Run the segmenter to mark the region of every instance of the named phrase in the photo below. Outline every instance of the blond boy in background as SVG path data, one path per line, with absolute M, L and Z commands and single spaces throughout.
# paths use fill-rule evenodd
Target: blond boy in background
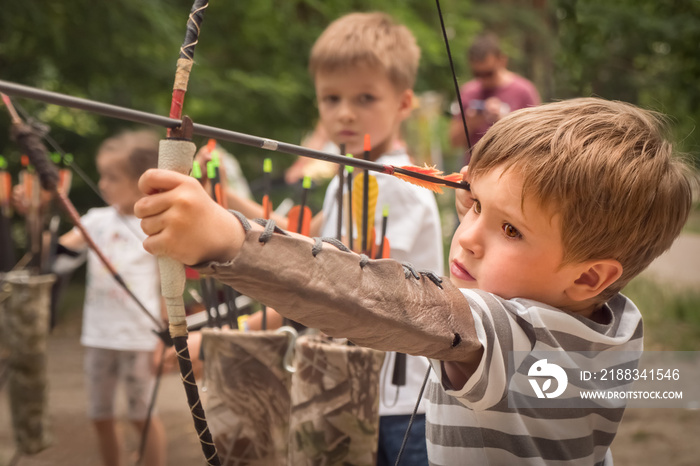
M 123 442 L 116 422 L 115 399 L 117 388 L 123 385 L 127 399 L 127 416 L 139 434 L 143 432 L 155 380 L 154 353 L 158 340 L 153 331 L 153 323 L 126 292 L 117 283 L 93 251 L 88 251 L 87 279 L 81 342 L 85 348 L 85 377 L 88 396 L 88 414 L 96 430 L 100 452 L 105 466 L 121 466 Z M 102 195 L 109 206 L 91 209 L 80 220 L 95 242 L 118 271 L 134 294 L 157 319 L 161 317 L 160 281 L 157 260 L 143 249 L 141 242 L 144 237 L 133 211 L 135 202 L 143 196 L 137 187 L 138 179 L 144 171 L 157 166 L 159 136 L 151 131 L 128 131 L 106 139 L 99 148 L 96 159 L 100 178 L 98 185 Z M 164 466 L 166 462 L 166 443 L 164 426 L 156 414 L 150 420 L 150 426 L 144 451 L 144 465 Z M 81 250 L 88 247 L 80 231 L 74 228 L 59 239 L 60 245 L 73 250 Z
M 328 139 L 337 146 L 344 145 L 346 152 L 361 158 L 364 151 L 365 135 L 369 135 L 371 144 L 369 159 L 383 164 L 400 166 L 412 163 L 400 136 L 401 123 L 410 115 L 413 108 L 413 93 L 420 57 L 420 50 L 412 33 L 404 26 L 397 23 L 386 13 L 373 12 L 348 14 L 331 23 L 316 41 L 311 51 L 309 69 L 314 82 L 319 113 L 319 124 Z M 433 193 L 385 174 L 371 174 L 377 178 L 378 193 L 374 223 L 379 231 L 384 205 L 390 209 L 386 235 L 390 242 L 392 258 L 412 263 L 416 268 L 442 274 L 444 269 L 441 222 Z M 380 423 L 378 465 L 394 464 L 429 365 L 425 358 L 406 356 L 406 385 L 398 386 L 392 383 L 396 353 L 389 351 L 384 363 L 380 385 Z M 338 211 L 336 196 L 340 180 L 336 176 L 327 187 L 322 211 L 312 219 L 311 234 L 336 238 Z M 427 461 L 425 442 L 425 406 L 421 403 L 411 431 L 403 465 L 424 465 Z M 228 206 L 251 218 L 263 217 L 262 205 L 229 193 Z M 268 309 L 268 327 L 281 324 L 281 318 Z M 260 315 L 247 322 L 253 328 L 259 328 Z M 286 226 L 286 220 L 273 216 L 280 223 Z M 355 237 L 354 244 L 358 249 L 361 240 Z M 347 245 L 347 233 L 344 228 L 342 234 Z

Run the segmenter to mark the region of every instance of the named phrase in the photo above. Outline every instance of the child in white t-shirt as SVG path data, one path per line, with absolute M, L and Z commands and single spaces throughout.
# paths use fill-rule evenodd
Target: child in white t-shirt
M 143 430 L 155 380 L 153 368 L 153 352 L 157 344 L 157 336 L 152 332 L 154 323 L 115 280 L 93 251 L 88 252 L 86 292 L 84 306 L 81 342 L 85 347 L 85 375 L 88 394 L 88 413 L 96 429 L 103 463 L 108 466 L 121 464 L 121 440 L 115 421 L 114 405 L 117 386 L 123 384 L 126 389 L 128 417 L 140 434 Z M 134 203 L 143 195 L 136 186 L 140 175 L 149 168 L 156 167 L 158 158 L 158 135 L 149 131 L 129 131 L 105 140 L 99 148 L 96 161 L 100 177 L 99 188 L 109 207 L 92 208 L 81 220 L 87 231 L 133 292 L 148 310 L 157 318 L 161 312 L 160 286 L 157 259 L 145 251 L 141 243 L 145 237 L 133 212 Z M 152 416 L 144 454 L 144 465 L 165 466 L 165 431 L 158 416 Z M 85 249 L 87 245 L 82 235 L 76 228 L 60 237 L 60 244 L 72 250 Z

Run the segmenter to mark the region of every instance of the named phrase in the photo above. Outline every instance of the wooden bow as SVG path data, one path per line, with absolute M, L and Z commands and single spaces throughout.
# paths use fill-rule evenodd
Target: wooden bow
M 161 277 L 161 289 L 167 308 L 170 334 L 174 344 L 189 406 L 207 464 L 217 466 L 221 464 L 206 418 L 197 387 L 187 344 L 188 331 L 183 296 L 186 280 L 184 265 L 171 258 L 162 256 L 158 258 Z M 204 10 L 208 7 L 208 0 L 195 0 L 187 22 L 187 30 L 178 60 L 171 102 L 170 118 L 181 119 L 184 100 L 194 56 L 194 48 L 197 43 Z M 173 170 L 187 175 L 191 170 L 196 147 L 191 141 L 192 131 L 192 122 L 186 116 L 178 127 L 168 129 L 168 138 L 160 141 L 158 166 L 162 169 Z

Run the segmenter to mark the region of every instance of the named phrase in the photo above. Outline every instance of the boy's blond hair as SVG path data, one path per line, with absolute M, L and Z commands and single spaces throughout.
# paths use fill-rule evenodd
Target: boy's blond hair
M 158 163 L 159 139 L 158 134 L 150 130 L 128 130 L 106 139 L 102 143 L 99 147 L 97 156 L 108 153 L 113 154 L 124 155 L 124 167 L 128 176 L 134 180 L 138 180 L 141 175 L 147 170 L 151 168 L 156 168 Z
M 366 66 L 384 70 L 392 83 L 399 91 L 413 88 L 420 58 L 420 50 L 413 35 L 408 28 L 395 22 L 389 15 L 378 12 L 354 13 L 343 16 L 330 24 L 316 41 L 311 51 L 309 66 L 310 75 L 314 78 L 319 71 L 330 72 L 346 69 L 350 67 Z
M 477 178 L 495 167 L 514 169 L 524 178 L 523 196 L 530 196 L 560 219 L 564 252 L 563 264 L 598 259 L 616 259 L 624 266 L 622 276 L 598 297 L 601 302 L 609 299 L 645 268 L 658 256 L 669 248 L 686 221 L 692 204 L 691 169 L 682 159 L 674 156 L 672 145 L 666 138 L 666 124 L 661 115 L 644 110 L 629 104 L 593 98 L 580 98 L 519 110 L 496 122 L 475 147 L 469 170 L 471 178 Z

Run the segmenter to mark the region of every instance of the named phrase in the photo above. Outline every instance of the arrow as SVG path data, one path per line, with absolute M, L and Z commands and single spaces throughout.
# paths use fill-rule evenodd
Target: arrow
M 270 199 L 271 182 L 272 162 L 270 158 L 265 158 L 263 162 L 263 177 L 264 193 L 262 202 L 263 212 L 263 217 L 265 220 L 269 220 L 271 215 L 272 209 L 272 203 Z
M 408 182 L 415 183 L 415 179 L 426 182 L 422 186 L 441 193 L 441 186 L 469 190 L 469 184 L 463 181 L 461 174 L 455 173 L 445 176 L 438 170 L 433 169 L 426 174 L 421 167 L 407 166 L 397 167 L 359 159 L 349 160 L 341 155 L 328 153 L 274 140 L 195 123 L 192 127 L 192 134 L 218 139 L 268 150 L 312 158 L 396 176 Z M 24 97 L 49 103 L 83 110 L 102 115 L 139 123 L 177 129 L 183 125 L 181 120 L 130 109 L 34 88 L 0 80 L 0 91 L 12 95 Z
M 336 197 L 338 208 L 336 231 L 336 238 L 338 241 L 342 241 L 342 227 L 343 205 L 344 176 L 345 172 L 343 165 L 338 165 L 338 188 Z M 340 155 L 345 155 L 346 151 L 346 145 L 341 143 L 339 147 L 339 151 Z
M 311 186 L 311 178 L 308 176 L 304 176 L 302 184 L 302 195 L 301 204 L 293 207 L 288 214 L 288 230 L 307 236 L 310 234 L 310 225 L 312 214 L 310 208 L 306 205 L 308 192 Z
M 353 181 L 352 174 L 354 170 L 354 167 L 350 165 L 346 165 L 347 175 L 346 179 L 347 185 L 347 223 L 348 245 L 349 249 L 353 251 L 353 210 L 352 206 L 353 198 L 352 190 L 353 186 Z M 348 154 L 348 159 L 352 159 L 352 154 Z
M 382 226 L 381 235 L 376 254 L 374 254 L 374 258 L 377 259 L 390 258 L 390 248 L 389 239 L 386 237 L 386 233 L 388 221 L 389 205 L 384 205 L 382 213 Z

